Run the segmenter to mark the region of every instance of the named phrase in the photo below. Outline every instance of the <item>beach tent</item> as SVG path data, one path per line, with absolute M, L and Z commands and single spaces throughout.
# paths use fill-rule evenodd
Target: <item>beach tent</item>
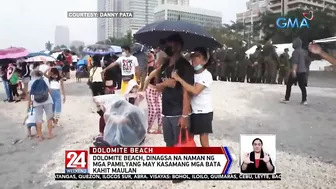
M 285 48 L 288 48 L 289 50 L 289 56 L 291 56 L 293 51 L 294 51 L 293 46 L 292 48 L 292 43 L 287 43 L 283 44 L 274 44 L 273 46 L 275 47 L 276 51 L 276 52 L 279 56 L 284 52 Z M 254 46 L 249 49 L 245 52 L 248 56 L 254 53 L 257 47 L 255 44 Z

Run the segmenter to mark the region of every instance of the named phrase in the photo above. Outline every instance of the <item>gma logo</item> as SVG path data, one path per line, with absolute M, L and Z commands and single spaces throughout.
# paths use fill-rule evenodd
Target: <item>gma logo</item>
M 287 28 L 310 28 L 308 21 L 306 18 L 304 18 L 301 20 L 300 20 L 297 18 L 292 19 L 290 18 L 281 17 L 277 19 L 276 22 L 277 27 L 282 29 Z

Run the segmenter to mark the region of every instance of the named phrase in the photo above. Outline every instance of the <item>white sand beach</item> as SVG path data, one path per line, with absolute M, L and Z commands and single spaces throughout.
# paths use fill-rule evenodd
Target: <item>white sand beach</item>
M 213 82 L 213 104 L 215 109 L 214 126 L 214 133 L 211 137 L 210 146 L 230 146 L 238 152 L 239 146 L 239 134 L 268 133 L 277 135 L 277 170 L 282 173 L 282 181 L 187 181 L 177 184 L 173 184 L 169 181 L 85 181 L 80 182 L 70 181 L 64 182 L 54 181 L 54 172 L 64 172 L 64 151 L 71 149 L 88 149 L 92 144 L 92 137 L 98 133 L 98 116 L 94 111 L 94 106 L 92 102 L 91 94 L 85 82 L 79 83 L 72 80 L 66 82 L 67 100 L 64 106 L 61 122 L 64 128 L 55 128 L 56 138 L 42 142 L 26 139 L 26 128 L 22 123 L 27 105 L 25 102 L 15 103 L 6 103 L 0 102 L 0 127 L 1 131 L 0 142 L 0 189 L 93 189 L 141 189 L 176 189 L 180 188 L 201 189 L 215 188 L 246 189 L 290 189 L 313 189 L 318 188 L 327 189 L 336 187 L 336 136 L 336 117 L 336 88 L 325 88 L 315 87 L 316 83 L 312 82 L 312 86 L 308 86 L 308 97 L 309 103 L 306 107 L 299 105 L 301 95 L 298 87 L 293 87 L 292 98 L 289 104 L 280 104 L 279 100 L 283 98 L 285 86 L 277 85 Z M 149 146 L 165 145 L 161 135 L 149 135 L 144 145 Z M 4 90 L 0 86 L 0 100 L 4 95 Z M 238 171 L 238 164 L 234 164 L 232 171 Z M 23 140 L 15 144 L 11 143 L 16 140 Z

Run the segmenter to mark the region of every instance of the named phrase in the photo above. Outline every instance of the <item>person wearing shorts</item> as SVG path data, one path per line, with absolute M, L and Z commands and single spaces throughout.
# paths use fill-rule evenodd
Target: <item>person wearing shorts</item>
M 203 147 L 209 147 L 209 143 L 208 134 L 212 133 L 213 108 L 212 105 L 211 91 L 210 87 L 213 81 L 212 74 L 206 69 L 208 65 L 210 65 L 212 60 L 209 54 L 206 49 L 202 47 L 197 47 L 199 48 L 195 48 L 191 55 L 192 65 L 195 71 L 194 77 L 195 85 L 190 85 L 180 77 L 178 73 L 173 73 L 172 77 L 183 86 L 183 88 L 193 95 L 191 99 L 191 103 L 192 113 L 190 117 L 190 130 L 191 134 L 196 135 L 200 135 L 200 142 Z
M 43 140 L 42 132 L 43 112 L 46 114 L 48 129 L 48 138 L 50 139 L 54 137 L 53 132 L 52 134 L 53 124 L 53 119 L 54 115 L 53 108 L 53 101 L 49 91 L 49 95 L 48 100 L 42 103 L 38 103 L 34 100 L 34 96 L 29 96 L 28 104 L 28 108 L 32 105 L 35 111 L 35 118 L 37 129 L 37 137 L 39 141 Z M 30 81 L 28 85 L 28 92 L 30 92 L 33 84 L 36 80 L 42 77 L 43 77 L 43 79 L 46 83 L 49 89 L 50 87 L 49 79 L 43 76 L 43 73 L 39 71 L 33 71 L 36 73 L 34 73 L 36 77 L 34 77 L 35 79 Z

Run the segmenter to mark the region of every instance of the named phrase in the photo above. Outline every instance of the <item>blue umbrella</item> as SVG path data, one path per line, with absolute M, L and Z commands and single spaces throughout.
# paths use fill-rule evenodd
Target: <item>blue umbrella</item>
M 83 49 L 83 51 L 84 54 L 93 55 L 104 55 L 111 54 L 115 53 L 115 48 L 111 47 L 113 46 L 107 45 L 99 44 L 96 44 L 87 46 Z
M 191 50 L 196 47 L 215 48 L 219 48 L 224 45 L 221 44 L 207 32 L 204 28 L 199 25 L 194 24 L 178 20 L 164 20 L 166 21 L 161 21 L 146 25 L 134 34 L 134 39 L 138 42 L 145 45 L 153 47 L 157 47 L 161 45 L 164 40 L 168 37 L 172 35 L 177 34 L 181 37 L 184 43 L 184 50 Z
M 77 66 L 83 65 L 87 65 L 88 63 L 88 61 L 84 59 L 82 59 L 78 61 Z
M 26 56 L 29 58 L 39 56 L 52 57 L 50 55 L 43 52 L 34 52 L 36 53 L 31 53 Z
M 113 54 L 114 53 L 115 54 L 122 53 L 122 48 L 119 46 L 115 46 L 113 45 L 111 46 L 114 50 Z

